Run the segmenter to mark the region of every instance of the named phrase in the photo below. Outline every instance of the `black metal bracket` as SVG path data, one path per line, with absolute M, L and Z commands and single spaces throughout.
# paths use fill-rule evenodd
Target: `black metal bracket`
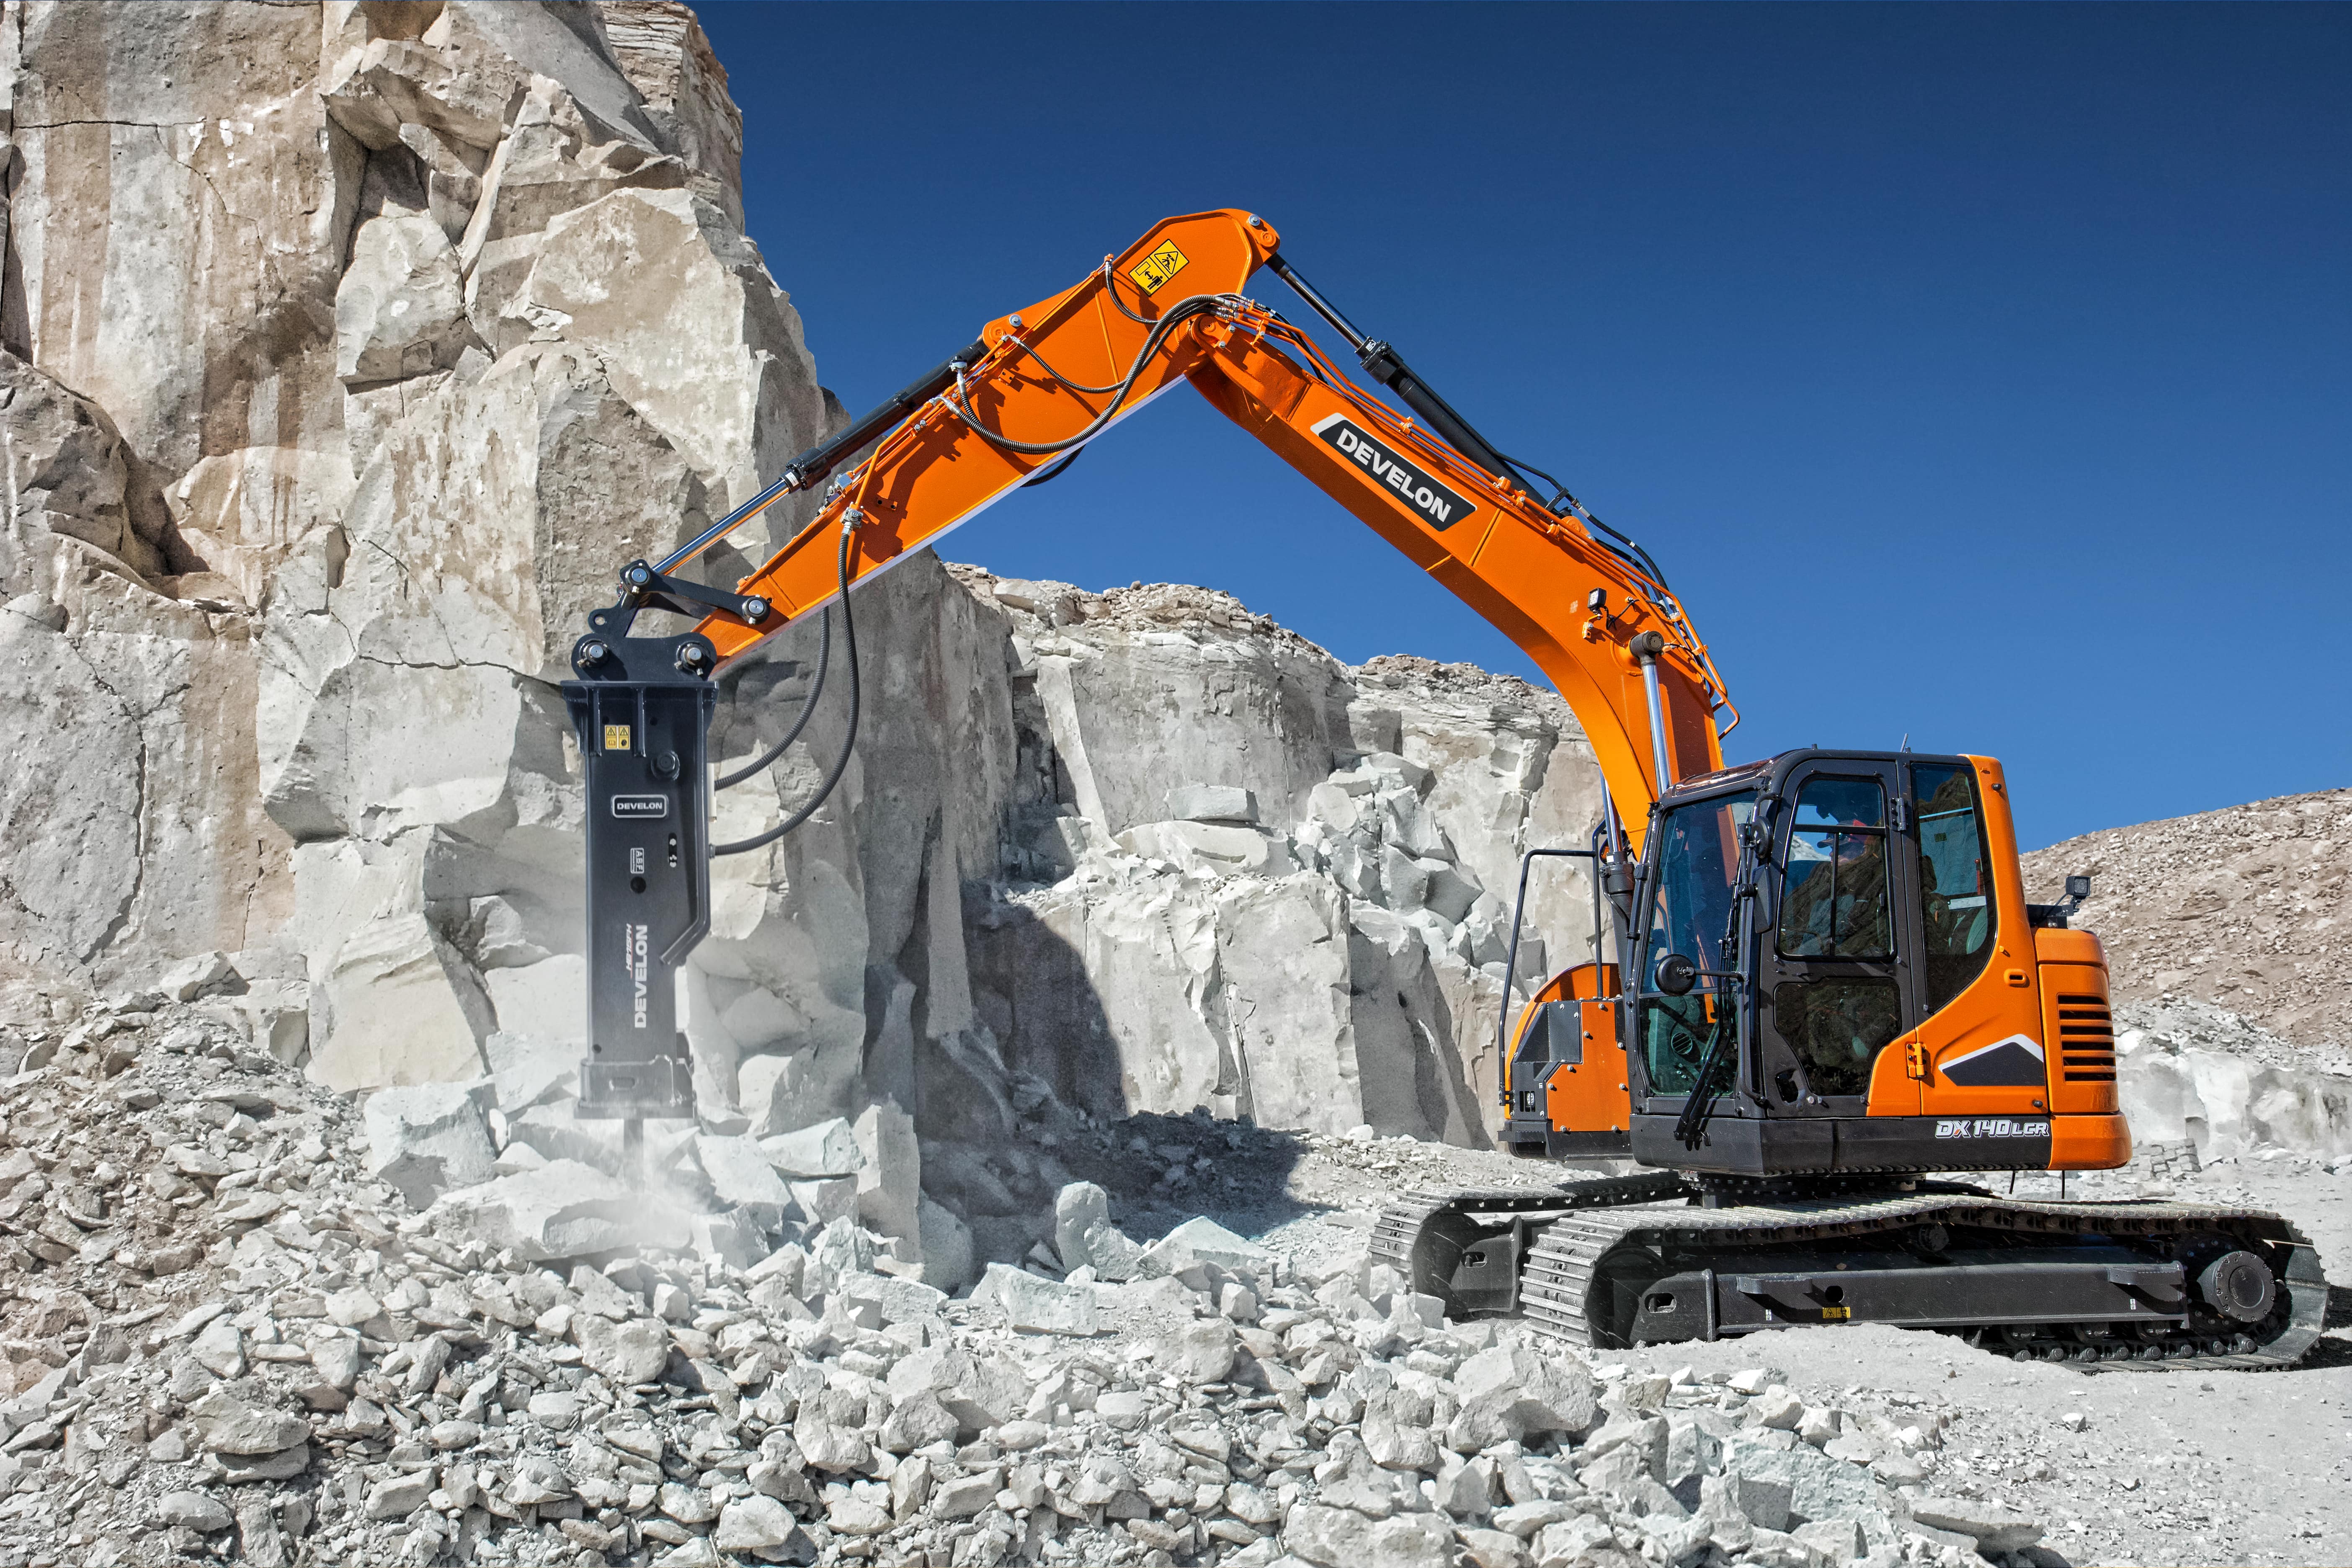
M 1527 851 L 1522 858 L 1510 939 L 1507 952 L 1503 995 L 1496 1028 L 1497 1074 L 1497 1103 L 1508 1108 L 1512 1101 L 1509 1025 L 1511 1020 L 1510 995 L 1517 980 L 1517 959 L 1530 873 L 1538 858 L 1600 858 L 1597 850 L 1539 847 Z M 1598 901 L 1596 896 L 1596 935 L 1598 931 Z
M 772 605 L 763 597 L 733 594 L 665 574 L 641 559 L 625 565 L 620 573 L 625 600 L 635 608 L 659 608 L 698 619 L 712 610 L 728 615 L 754 628 L 766 624 L 773 615 Z

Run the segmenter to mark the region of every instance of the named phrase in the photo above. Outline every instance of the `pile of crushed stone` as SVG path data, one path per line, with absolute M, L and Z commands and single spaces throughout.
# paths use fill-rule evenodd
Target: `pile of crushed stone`
M 167 1000 L 11 1033 L 0 1206 L 3 1563 L 1475 1563 L 1479 1568 L 1637 1568 L 1641 1563 L 2037 1563 L 2038 1525 L 1982 1500 L 1937 1497 L 1937 1429 L 1800 1395 L 1756 1373 L 1641 1375 L 1494 1321 L 1454 1323 L 1364 1251 L 1362 1228 L 1297 1215 L 1256 1240 L 1195 1216 L 1145 1247 L 1118 1228 L 1100 1184 L 1065 1184 L 1024 1268 L 994 1263 L 968 1292 L 941 1292 L 850 1215 L 756 1201 L 695 1217 L 668 1245 L 613 1244 L 644 1218 L 604 1200 L 604 1173 L 509 1142 L 488 1180 L 434 1191 L 415 1098 L 465 1086 L 379 1092 L 373 1111 L 305 1082 L 214 1015 Z M 1317 1141 L 1402 1173 L 1404 1152 L 1343 1138 Z M 1136 1156 L 1133 1132 L 1116 1128 L 1072 1160 Z

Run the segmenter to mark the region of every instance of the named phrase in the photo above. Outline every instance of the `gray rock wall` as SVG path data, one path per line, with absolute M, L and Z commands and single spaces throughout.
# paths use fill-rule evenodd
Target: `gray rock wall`
M 0 305 L 0 438 L 9 522 L 0 540 L 0 742 L 19 763 L 0 778 L 0 984 L 10 1016 L 68 1016 L 90 992 L 135 992 L 184 959 L 187 990 L 320 1083 L 345 1090 L 469 1079 L 576 1046 L 583 1032 L 578 767 L 557 687 L 574 630 L 626 559 L 658 552 L 740 501 L 840 419 L 805 350 L 798 314 L 740 230 L 740 118 L 690 12 L 667 3 L 429 4 L 9 5 L 0 41 L 9 153 Z M 1045 1094 L 1106 1117 L 1199 1108 L 1276 1124 L 1485 1139 L 1516 857 L 1530 842 L 1580 842 L 1596 807 L 1589 755 L 1562 705 L 1516 682 L 1403 658 L 1351 669 L 1222 595 L 1161 585 L 1098 595 L 944 566 L 926 552 L 858 595 L 866 719 L 839 794 L 796 836 L 717 867 L 714 931 L 682 976 L 685 1021 L 713 1129 L 768 1136 L 894 1104 L 931 1142 L 1002 1143 Z M 714 753 L 739 761 L 778 736 L 814 678 L 818 630 L 800 626 L 725 679 Z M 719 804 L 719 837 L 753 834 L 807 796 L 843 742 L 840 662 L 803 747 Z M 1521 971 L 1578 954 L 1587 928 L 1580 879 L 1542 882 Z M 858 1203 L 914 1226 L 911 1152 Z M 806 514 L 783 508 L 711 563 L 724 578 Z
M 1220 594 L 1160 584 L 1093 595 L 1062 584 L 1005 581 L 958 567 L 959 580 L 1012 613 L 1013 703 L 1022 747 L 1003 883 L 969 897 L 977 1009 L 1013 1066 L 1097 1115 L 1192 1110 L 1336 1132 L 1356 1127 L 1483 1143 L 1495 1119 L 1493 1044 L 1519 856 L 1535 844 L 1580 845 L 1598 813 L 1597 773 L 1573 719 L 1557 697 L 1466 667 L 1390 658 L 1353 670 Z M 1589 952 L 1591 886 L 1580 872 L 1539 874 L 1519 958 L 1523 977 Z

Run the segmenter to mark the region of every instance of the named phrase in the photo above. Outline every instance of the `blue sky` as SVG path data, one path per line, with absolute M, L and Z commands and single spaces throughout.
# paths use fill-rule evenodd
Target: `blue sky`
M 823 380 L 860 411 L 970 340 L 979 324 L 1059 289 L 1163 216 L 1230 205 L 1264 212 L 1285 234 L 1285 255 L 1507 449 L 1545 467 L 1661 560 L 1747 715 L 1726 746 L 1735 761 L 1804 743 L 1991 752 L 2009 765 L 2025 843 L 2352 781 L 2347 597 L 2352 584 L 2352 7 L 2308 5 L 787 5 L 723 0 L 699 8 L 745 116 L 748 227 L 803 314 Z M 1536 675 L 1517 649 L 1208 406 L 1178 393 L 1110 432 L 1062 480 L 998 507 L 946 542 L 950 557 L 1091 586 L 1163 578 L 1220 586 L 1351 661 L 1402 651 Z M 1253 293 L 1302 321 L 1308 314 L 1265 274 Z

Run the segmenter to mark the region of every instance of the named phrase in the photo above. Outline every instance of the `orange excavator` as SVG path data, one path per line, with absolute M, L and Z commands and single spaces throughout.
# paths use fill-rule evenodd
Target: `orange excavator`
M 1590 738 L 1605 785 L 1603 817 L 1586 844 L 1531 849 L 1519 883 L 1544 856 L 1586 860 L 1609 954 L 1553 977 L 1498 1037 L 1502 1146 L 1536 1160 L 1631 1159 L 1636 1172 L 1485 1192 L 1423 1192 L 1381 1216 L 1374 1248 L 1454 1313 L 1518 1313 L 1545 1332 L 1592 1346 L 1723 1337 L 1788 1324 L 1877 1322 L 1956 1332 L 2017 1358 L 2256 1367 L 2296 1361 L 2319 1332 L 2327 1289 L 2312 1246 L 2275 1214 L 2194 1205 L 2022 1200 L 1930 1173 L 2099 1170 L 2126 1163 L 2105 963 L 2096 937 L 2068 926 L 2087 879 L 2054 907 L 2026 903 L 2004 770 L 1990 757 L 1808 749 L 1727 768 L 1720 736 L 1738 719 L 1702 640 L 1652 557 L 1539 470 L 1496 449 L 1382 342 L 1364 335 L 1285 259 L 1265 219 L 1230 208 L 1165 220 L 1065 291 L 993 321 L 950 360 L 791 464 L 761 494 L 661 561 L 630 563 L 617 603 L 591 615 L 564 688 L 587 772 L 591 1042 L 582 1070 L 581 1115 L 626 1120 L 692 1113 L 691 1079 L 670 976 L 708 928 L 709 858 L 765 845 L 807 818 L 842 774 L 850 742 L 811 801 L 756 838 L 709 842 L 709 794 L 766 769 L 800 733 L 714 781 L 706 743 L 717 675 L 785 626 L 837 611 L 845 636 L 851 742 L 860 698 L 850 590 L 1019 488 L 1053 479 L 1097 435 L 1183 381 L 1517 642 L 1560 691 Z M 823 486 L 822 506 L 762 566 L 725 588 L 680 573 L 766 507 Z M 1261 270 L 1279 279 L 1343 339 L 1402 413 L 1344 373 L 1288 320 L 1242 292 Z M 688 630 L 638 635 L 645 610 L 686 616 Z

